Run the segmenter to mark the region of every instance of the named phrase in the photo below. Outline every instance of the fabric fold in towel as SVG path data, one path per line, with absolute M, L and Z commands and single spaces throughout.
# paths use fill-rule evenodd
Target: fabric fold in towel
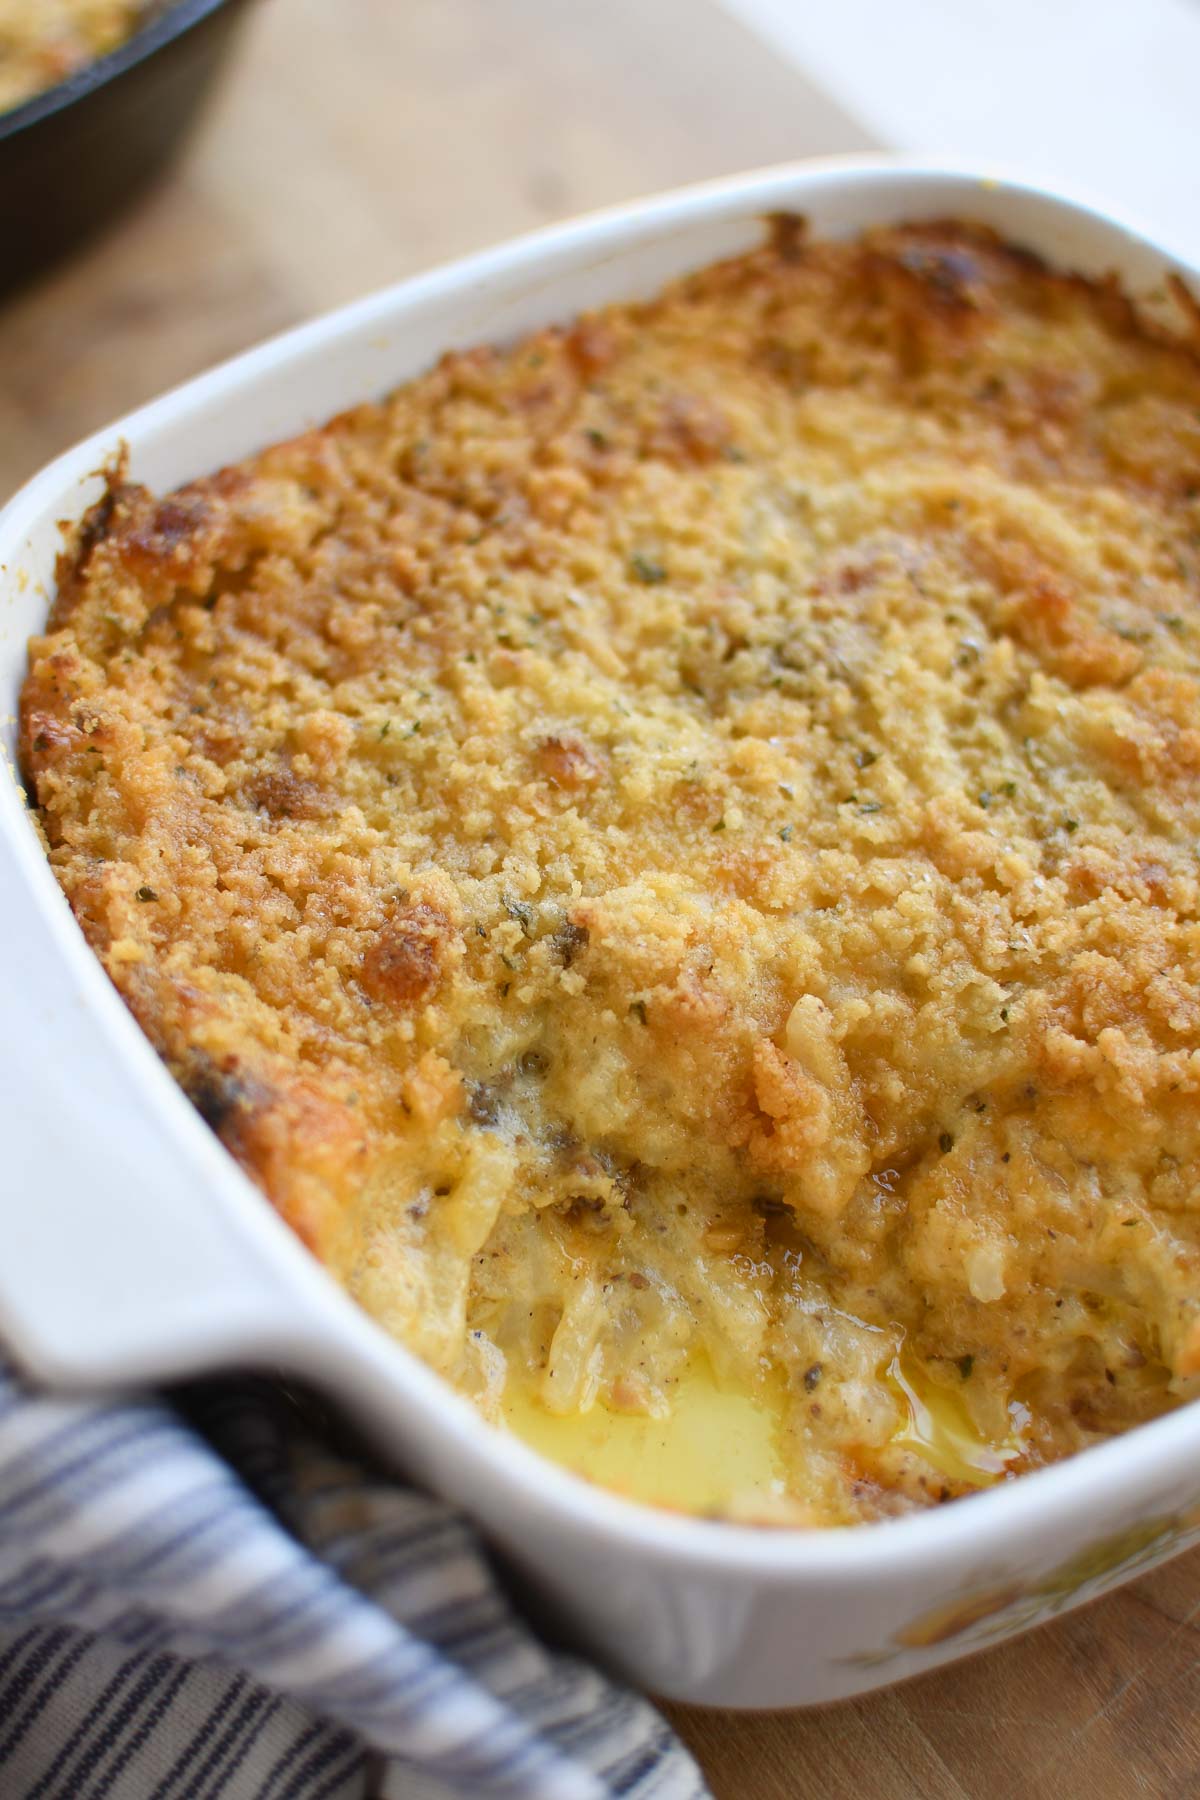
M 317 1430 L 306 1407 L 276 1385 L 253 1377 L 199 1383 L 168 1401 L 98 1402 L 42 1398 L 0 1368 L 0 1793 L 38 1800 L 349 1800 L 372 1795 L 438 1800 L 445 1796 L 512 1796 L 514 1800 L 702 1800 L 707 1791 L 694 1762 L 651 1706 L 580 1662 L 543 1646 L 513 1608 L 470 1527 L 445 1504 L 405 1487 Z

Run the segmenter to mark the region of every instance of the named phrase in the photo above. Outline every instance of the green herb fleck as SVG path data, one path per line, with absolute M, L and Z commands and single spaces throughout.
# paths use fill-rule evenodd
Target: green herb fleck
M 390 717 L 383 725 L 379 733 L 380 740 L 384 739 L 389 735 L 392 724 Z
M 631 569 L 634 576 L 645 585 L 656 585 L 664 583 L 667 578 L 666 569 L 662 564 L 652 558 L 640 553 L 635 553 L 631 559 Z
M 1014 798 L 1017 792 L 1017 785 L 1015 781 L 1010 780 L 1001 784 L 1000 791 L 1006 798 Z
M 609 441 L 603 432 L 594 428 L 589 428 L 586 432 L 586 436 L 591 447 L 599 452 L 607 449 Z
M 879 813 L 883 810 L 881 802 L 869 801 L 862 804 L 859 810 L 862 815 L 870 815 Z
M 986 809 L 990 808 L 993 796 L 991 792 L 985 789 L 980 792 L 978 796 L 978 803 L 982 809 Z
M 517 900 L 507 896 L 502 896 L 502 902 L 509 917 L 520 923 L 525 936 L 532 936 L 536 918 L 535 908 L 528 903 Z
M 786 843 L 791 841 L 795 827 L 789 824 L 782 827 L 779 832 L 779 836 L 782 841 Z
M 727 829 L 726 822 L 724 817 L 715 823 L 712 828 L 714 833 L 721 832 Z
M 861 749 L 856 754 L 854 760 L 856 767 L 860 769 L 868 768 L 878 761 L 878 753 L 868 749 Z
M 957 1360 L 957 1366 L 961 1376 L 964 1381 L 970 1378 L 974 1365 L 974 1357 L 970 1353 Z
M 1073 834 L 1079 828 L 1079 821 L 1072 818 L 1068 818 L 1064 820 L 1064 827 L 1068 834 Z

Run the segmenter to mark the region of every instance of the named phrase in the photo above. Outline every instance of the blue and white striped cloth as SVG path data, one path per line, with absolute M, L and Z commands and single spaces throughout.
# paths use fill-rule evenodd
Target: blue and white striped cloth
M 38 1397 L 0 1366 L 0 1796 L 7 1800 L 435 1800 L 448 1796 L 511 1796 L 515 1800 L 701 1800 L 706 1791 L 696 1766 L 653 1708 L 579 1662 L 545 1648 L 519 1618 L 469 1527 L 445 1505 L 395 1483 L 314 1423 L 314 1407 L 262 1380 L 201 1383 L 166 1401 L 111 1403 Z

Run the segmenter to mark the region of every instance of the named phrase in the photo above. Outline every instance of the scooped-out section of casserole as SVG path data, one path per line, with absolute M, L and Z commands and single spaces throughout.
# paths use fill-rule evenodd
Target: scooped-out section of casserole
M 152 9 L 147 0 L 0 0 L 0 115 L 61 82 L 86 65 L 111 52 L 133 35 Z
M 1135 1425 L 1195 1392 L 1200 1350 L 1200 312 L 1180 285 L 1151 318 L 1116 286 L 1058 272 L 971 222 L 930 220 L 823 243 L 784 217 L 755 251 L 682 280 L 651 303 L 614 307 L 506 348 L 456 352 L 390 397 L 161 498 L 115 474 L 65 557 L 47 634 L 33 641 L 21 709 L 22 763 L 55 874 L 112 980 L 188 1094 L 250 1176 L 362 1305 L 498 1422 L 599 1481 L 658 1503 L 746 1519 L 817 1525 L 870 1519 L 958 1497 Z

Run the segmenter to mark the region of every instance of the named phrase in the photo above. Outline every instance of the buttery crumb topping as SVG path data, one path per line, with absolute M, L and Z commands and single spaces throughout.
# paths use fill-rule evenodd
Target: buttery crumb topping
M 724 1391 L 772 1396 L 786 1518 L 836 1523 L 940 1501 L 1130 1426 L 1191 1393 L 1200 1364 L 1200 922 L 1200 367 L 1194 311 L 1180 289 L 1175 328 L 1142 318 L 1116 286 L 1060 274 L 970 223 L 935 221 L 813 243 L 793 219 L 757 251 L 682 280 L 650 304 L 612 308 L 505 348 L 456 353 L 394 395 L 161 499 L 116 476 L 65 561 L 48 634 L 33 641 L 22 704 L 22 758 L 55 871 L 86 934 L 149 1037 L 233 1155 L 366 1308 L 495 1417 L 520 1396 L 547 1418 L 665 1416 L 701 1363 Z M 953 1418 L 958 1452 L 939 1450 L 924 1417 Z

